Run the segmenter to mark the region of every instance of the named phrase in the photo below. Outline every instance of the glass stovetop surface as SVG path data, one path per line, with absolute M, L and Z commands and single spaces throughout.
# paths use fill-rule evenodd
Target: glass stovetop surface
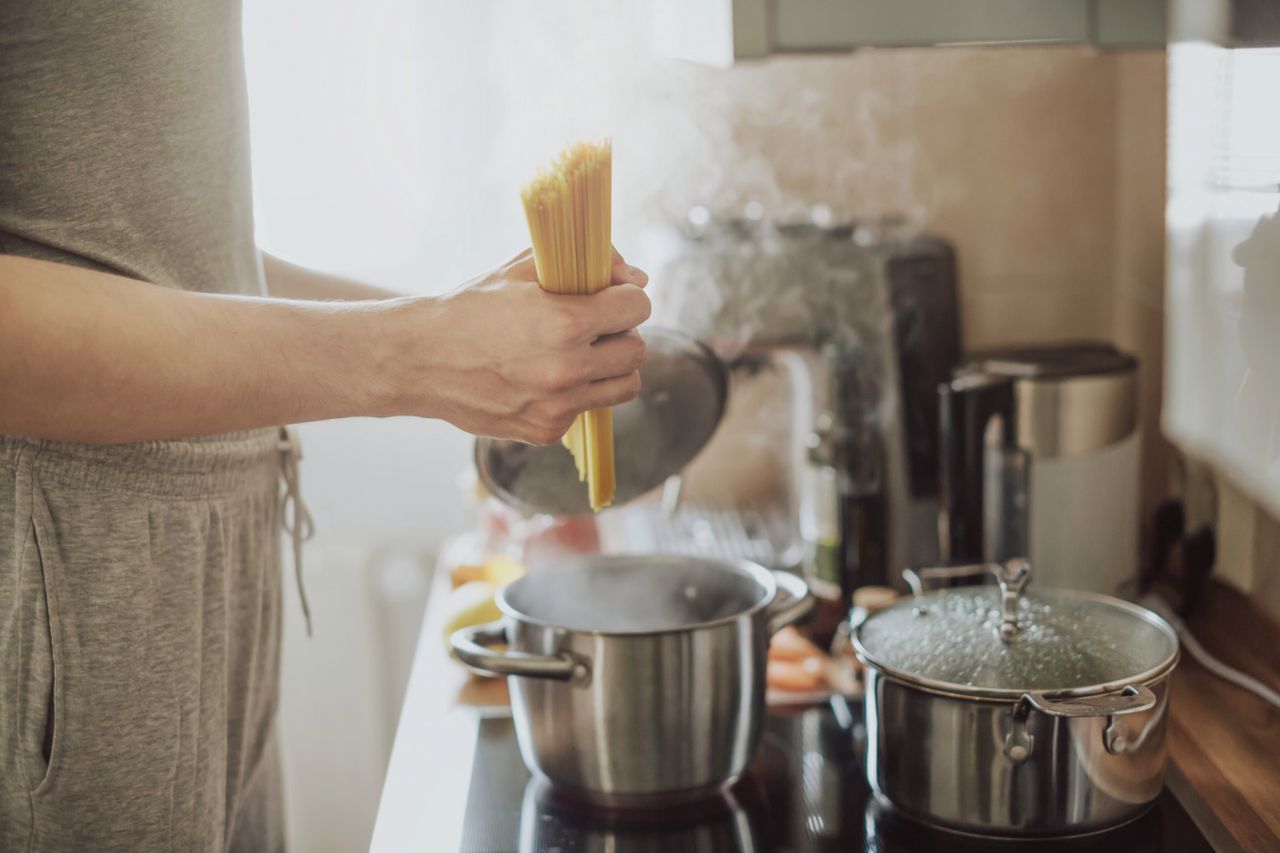
M 930 828 L 893 813 L 871 795 L 859 758 L 860 707 L 849 710 L 838 704 L 788 712 L 770 710 L 763 743 L 746 775 L 722 798 L 648 811 L 612 812 L 575 800 L 532 778 L 521 761 L 510 719 L 484 719 L 480 723 L 464 825 L 462 853 L 565 853 L 651 851 L 690 853 L 733 851 L 912 853 L 1002 853 L 1032 849 L 1038 853 L 1202 853 L 1213 849 L 1171 793 L 1166 790 L 1144 817 L 1111 832 L 1076 839 L 1021 841 L 971 838 Z

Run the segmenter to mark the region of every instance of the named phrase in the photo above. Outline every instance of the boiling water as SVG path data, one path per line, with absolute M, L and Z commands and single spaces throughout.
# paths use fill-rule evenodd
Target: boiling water
M 679 629 L 739 614 L 761 603 L 767 591 L 751 574 L 724 563 L 687 557 L 651 556 L 643 557 L 603 557 L 569 561 L 531 573 L 508 587 L 507 601 L 521 613 L 536 620 L 569 629 L 613 633 L 637 633 Z

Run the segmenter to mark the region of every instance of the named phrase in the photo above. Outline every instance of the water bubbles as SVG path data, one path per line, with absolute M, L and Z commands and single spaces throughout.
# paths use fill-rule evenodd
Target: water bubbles
M 1019 607 L 1020 634 L 1008 641 L 1000 639 L 1001 616 L 998 591 L 993 587 L 979 587 L 926 596 L 927 603 L 908 602 L 872 616 L 859 631 L 863 645 L 877 661 L 905 673 L 961 686 L 1016 690 L 1070 689 L 1126 679 L 1158 665 L 1174 651 L 1168 638 L 1158 629 L 1121 608 L 1051 592 L 1024 597 Z

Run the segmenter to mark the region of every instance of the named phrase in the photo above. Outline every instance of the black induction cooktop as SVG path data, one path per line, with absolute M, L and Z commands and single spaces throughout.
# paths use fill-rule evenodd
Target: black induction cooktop
M 607 811 L 576 800 L 531 777 L 520 758 L 510 719 L 485 719 L 480 724 L 464 825 L 462 853 L 564 853 L 650 851 L 687 853 L 719 851 L 926 853 L 1003 853 L 1027 849 L 1042 853 L 1200 853 L 1214 850 L 1176 799 L 1166 790 L 1144 817 L 1110 832 L 1076 839 L 1015 842 L 967 837 L 936 830 L 897 815 L 877 801 L 867 785 L 860 761 L 856 723 L 861 708 L 836 705 L 792 711 L 770 711 L 761 748 L 747 773 L 721 798 L 645 811 Z

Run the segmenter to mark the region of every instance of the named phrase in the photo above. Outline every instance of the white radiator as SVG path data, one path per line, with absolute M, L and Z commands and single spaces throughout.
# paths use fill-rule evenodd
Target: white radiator
M 311 853 L 342 853 L 367 850 L 399 712 L 429 586 L 433 557 L 424 547 L 381 545 L 370 537 L 317 534 L 304 551 L 305 581 L 314 621 L 314 636 L 308 639 L 293 581 L 293 566 L 286 547 L 282 690 L 279 724 L 284 760 L 289 849 Z

